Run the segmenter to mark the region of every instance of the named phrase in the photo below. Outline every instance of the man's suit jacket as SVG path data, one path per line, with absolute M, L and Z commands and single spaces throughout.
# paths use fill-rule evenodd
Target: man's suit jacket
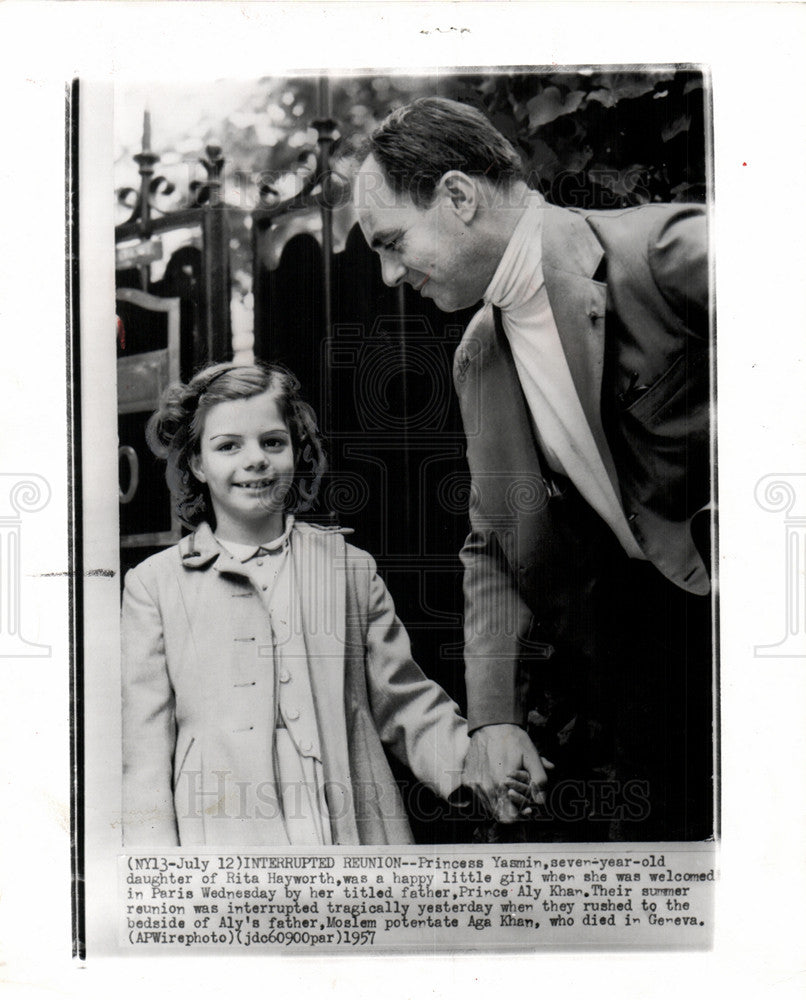
M 709 525 L 711 416 L 707 242 L 704 209 L 691 205 L 654 205 L 616 211 L 581 211 L 545 206 L 542 257 L 548 297 L 581 404 L 620 496 L 627 520 L 646 557 L 674 584 L 695 594 L 709 591 L 708 571 L 691 531 L 695 521 Z M 455 354 L 454 380 L 464 421 L 472 485 L 470 507 L 471 530 L 461 554 L 465 572 L 465 654 L 470 727 L 524 720 L 525 663 L 551 654 L 557 645 L 578 656 L 592 655 L 588 597 L 595 578 L 596 557 L 614 543 L 611 533 L 567 481 L 550 474 L 540 451 L 498 310 L 486 305 L 472 320 Z

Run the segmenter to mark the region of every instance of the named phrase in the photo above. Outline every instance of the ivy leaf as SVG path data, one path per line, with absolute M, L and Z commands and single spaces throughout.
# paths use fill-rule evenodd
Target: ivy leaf
M 591 180 L 620 197 L 627 198 L 634 192 L 639 183 L 643 181 L 647 166 L 638 163 L 634 163 L 625 169 L 615 169 L 602 164 L 598 164 L 589 170 L 589 176 Z
M 496 76 L 489 76 L 481 81 L 476 88 L 482 96 L 488 96 L 496 94 L 501 85 L 500 79 Z
M 593 151 L 589 144 L 578 148 L 569 143 L 564 145 L 560 155 L 563 170 L 571 174 L 581 173 L 590 161 L 593 155 Z
M 588 93 L 588 101 L 595 101 L 608 108 L 615 106 L 617 100 L 612 91 L 608 88 L 603 87 L 592 90 Z
M 676 202 L 699 201 L 704 201 L 706 192 L 705 186 L 703 182 L 697 182 L 691 183 L 684 181 L 671 189 L 672 200 Z
M 691 124 L 691 115 L 684 114 L 680 116 L 667 126 L 662 129 L 661 136 L 663 142 L 668 142 L 677 135 L 688 130 Z
M 637 98 L 653 91 L 657 83 L 663 82 L 659 80 L 653 80 L 649 74 L 643 73 L 603 73 L 594 78 L 593 83 L 595 88 L 604 87 L 609 88 L 613 96 L 614 102 Z
M 571 91 L 564 98 L 558 87 L 551 86 L 546 88 L 538 95 L 527 102 L 529 116 L 530 128 L 536 129 L 555 120 L 559 117 L 577 110 L 585 96 L 584 92 L 580 90 Z

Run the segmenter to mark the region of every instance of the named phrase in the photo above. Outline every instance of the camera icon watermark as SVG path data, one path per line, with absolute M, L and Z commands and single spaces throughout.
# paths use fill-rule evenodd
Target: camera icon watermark
M 359 433 L 363 440 L 384 441 L 402 449 L 412 442 L 431 442 L 436 434 L 442 441 L 463 439 L 464 434 L 451 426 L 453 391 L 451 376 L 454 354 L 463 332 L 461 327 L 448 325 L 436 332 L 424 315 L 379 315 L 369 331 L 361 325 L 337 324 L 330 339 L 324 345 L 321 360 L 321 382 L 329 394 L 322 407 L 323 431 L 330 440 Z M 347 432 L 340 429 L 344 426 L 355 428 Z

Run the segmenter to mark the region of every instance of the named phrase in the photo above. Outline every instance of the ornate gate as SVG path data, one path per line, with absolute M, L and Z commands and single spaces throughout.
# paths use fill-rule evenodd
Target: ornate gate
M 134 156 L 140 175 L 140 190 L 124 189 L 117 193 L 120 201 L 133 207 L 129 219 L 116 227 L 116 278 L 121 559 L 122 573 L 154 551 L 179 540 L 182 528 L 173 514 L 163 472 L 146 445 L 144 429 L 163 388 L 170 382 L 190 376 L 201 365 L 231 357 L 230 295 L 227 211 L 221 196 L 221 179 L 224 161 L 220 147 L 209 145 L 201 162 L 207 174 L 206 183 L 190 186 L 191 207 L 163 214 L 156 206 L 157 195 L 171 193 L 174 187 L 154 172 L 159 158 L 150 148 L 150 114 L 145 112 L 142 151 Z M 160 281 L 152 281 L 152 266 L 163 256 L 163 238 L 168 234 L 180 235 L 180 246 L 172 253 Z

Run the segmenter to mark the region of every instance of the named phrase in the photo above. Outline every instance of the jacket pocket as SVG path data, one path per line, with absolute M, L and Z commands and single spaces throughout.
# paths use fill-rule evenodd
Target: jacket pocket
M 665 519 L 676 522 L 685 521 L 708 500 L 710 489 L 710 446 L 711 424 L 709 356 L 707 350 L 690 350 L 683 353 L 644 394 L 622 413 L 619 425 L 620 445 L 619 475 L 625 507 L 634 510 L 636 504 L 643 505 Z
M 654 383 L 622 412 L 642 425 L 656 431 L 661 428 L 667 433 L 685 431 L 685 425 L 691 417 L 689 407 L 692 400 L 707 404 L 709 395 L 708 388 L 709 373 L 707 352 L 703 351 L 683 352 L 673 363 Z

